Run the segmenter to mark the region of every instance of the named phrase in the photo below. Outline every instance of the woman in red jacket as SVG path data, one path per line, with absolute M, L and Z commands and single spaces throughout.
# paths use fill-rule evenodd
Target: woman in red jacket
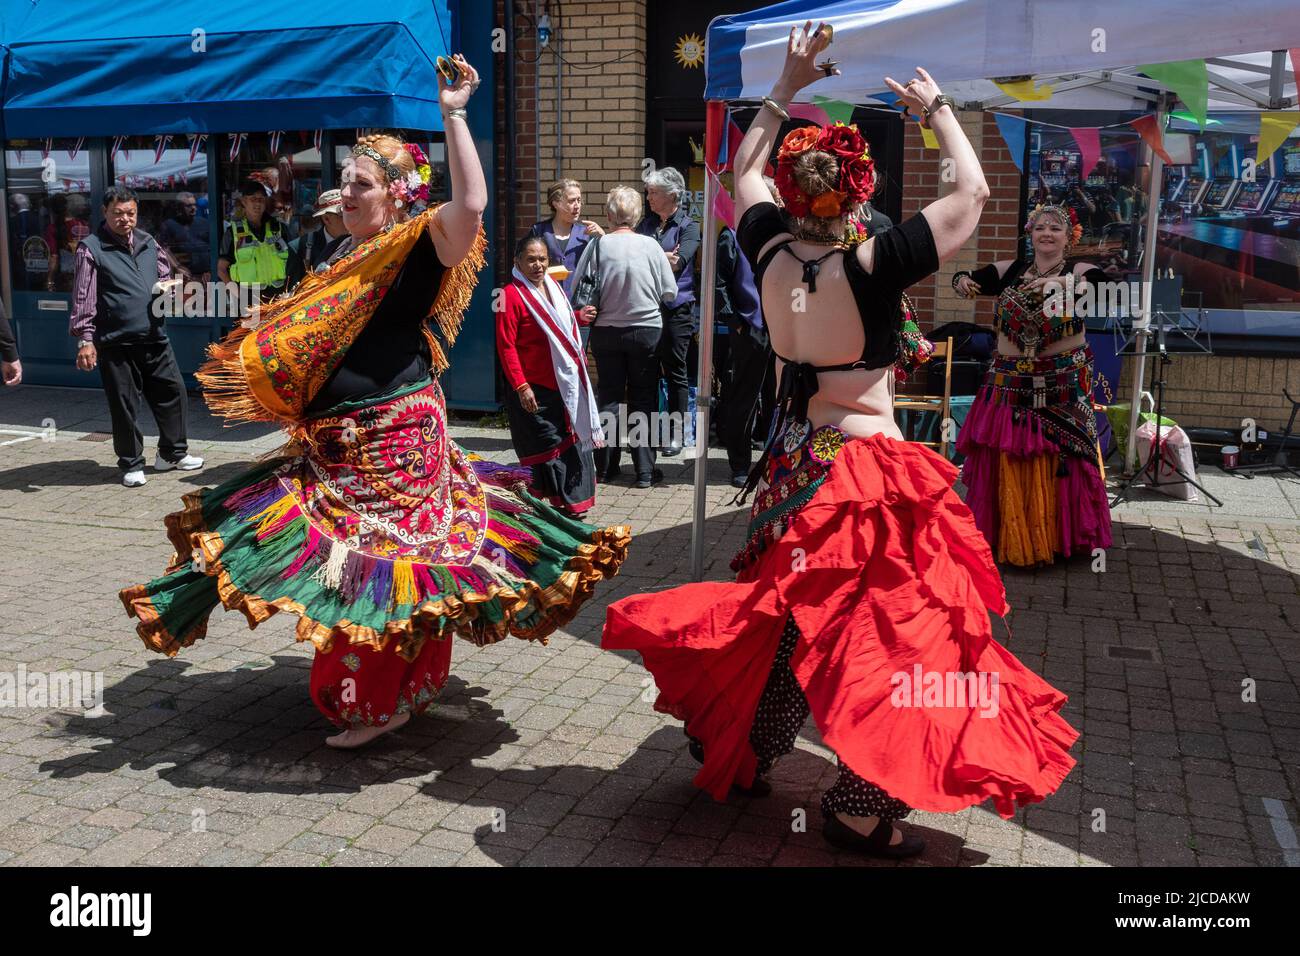
M 513 277 L 497 313 L 497 348 L 510 390 L 505 403 L 513 442 L 521 464 L 532 467 L 533 493 L 572 516 L 584 514 L 595 502 L 595 471 L 592 449 L 604 445 L 599 417 L 585 364 L 577 316 L 560 286 L 547 275 L 548 253 L 544 239 L 529 235 L 517 245 Z

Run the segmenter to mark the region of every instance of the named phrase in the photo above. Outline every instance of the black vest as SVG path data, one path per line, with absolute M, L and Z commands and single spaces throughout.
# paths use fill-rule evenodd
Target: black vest
M 133 230 L 133 248 L 129 253 L 123 244 L 107 234 L 107 226 L 97 234 L 83 239 L 81 243 L 88 249 L 96 263 L 96 308 L 93 339 L 97 346 L 106 345 L 166 341 L 162 317 L 153 315 L 152 309 L 155 297 L 153 287 L 159 281 L 158 262 L 159 248 L 152 236 L 139 229 Z

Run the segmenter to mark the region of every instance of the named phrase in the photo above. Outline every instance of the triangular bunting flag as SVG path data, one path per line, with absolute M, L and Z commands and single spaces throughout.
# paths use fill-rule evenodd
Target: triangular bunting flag
M 1069 131 L 1079 148 L 1081 155 L 1080 179 L 1086 182 L 1088 176 L 1094 168 L 1099 160 L 1101 155 L 1100 132 L 1099 128 L 1071 128 Z
M 68 151 L 70 160 L 74 160 L 83 147 L 85 137 L 79 137 L 75 142 L 72 148 Z
M 1256 161 L 1256 166 L 1263 165 L 1272 155 L 1285 141 L 1300 122 L 1300 113 L 1292 111 L 1282 112 L 1269 111 L 1260 113 L 1260 130 Z
M 1187 106 L 1201 129 L 1205 129 L 1208 100 L 1208 76 L 1205 62 L 1202 58 L 1169 63 L 1144 65 L 1137 69 L 1176 93 Z
M 1157 153 L 1168 164 L 1172 165 L 1172 159 L 1164 147 L 1163 142 L 1162 132 L 1159 128 L 1156 116 L 1152 113 L 1134 120 L 1129 123 L 1139 134 L 1145 143 Z
M 1004 82 L 992 81 L 1005 94 L 1014 98 L 1019 101 L 1039 101 L 1051 99 L 1053 88 L 1050 84 L 1045 83 L 1040 86 L 1032 79 Z
M 995 122 L 1011 156 L 1012 160 L 1023 175 L 1024 169 L 1024 154 L 1025 150 L 1027 121 L 1020 117 L 1002 113 L 994 113 Z
M 815 95 L 813 99 L 815 104 L 823 109 L 831 123 L 840 122 L 847 124 L 851 123 L 855 107 L 850 103 Z
M 822 127 L 831 126 L 831 121 L 824 109 L 816 105 L 791 103 L 787 110 L 791 118 L 797 118 L 811 121 Z

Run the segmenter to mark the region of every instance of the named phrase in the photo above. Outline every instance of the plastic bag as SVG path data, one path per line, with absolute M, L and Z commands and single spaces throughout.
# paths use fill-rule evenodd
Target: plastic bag
M 1143 421 L 1137 428 L 1137 451 L 1142 477 L 1149 486 L 1171 497 L 1191 502 L 1200 501 L 1196 488 L 1180 476 L 1169 463 L 1175 464 L 1188 479 L 1197 480 L 1193 453 L 1189 437 L 1179 426 L 1161 426 L 1160 437 L 1163 453 L 1154 469 L 1159 484 L 1151 485 L 1152 473 L 1145 470 L 1153 449 L 1157 426 L 1153 421 Z

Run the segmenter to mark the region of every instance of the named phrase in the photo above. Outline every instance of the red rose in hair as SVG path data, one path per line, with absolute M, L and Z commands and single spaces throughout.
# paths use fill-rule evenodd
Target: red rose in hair
M 812 148 L 817 144 L 820 132 L 817 126 L 805 126 L 791 131 L 784 139 L 778 152 L 778 162 L 791 159 Z
M 817 142 L 817 148 L 832 154 L 843 162 L 861 157 L 867 150 L 867 145 L 855 126 L 836 123 L 823 130 Z
M 774 177 L 774 183 L 788 214 L 795 217 L 806 217 L 809 213 L 809 200 L 807 196 L 796 184 L 793 174 L 793 164 L 789 162 L 779 162 Z
M 855 203 L 865 202 L 874 193 L 874 163 L 868 159 L 856 159 L 843 161 L 841 165 L 841 173 L 839 187 Z

